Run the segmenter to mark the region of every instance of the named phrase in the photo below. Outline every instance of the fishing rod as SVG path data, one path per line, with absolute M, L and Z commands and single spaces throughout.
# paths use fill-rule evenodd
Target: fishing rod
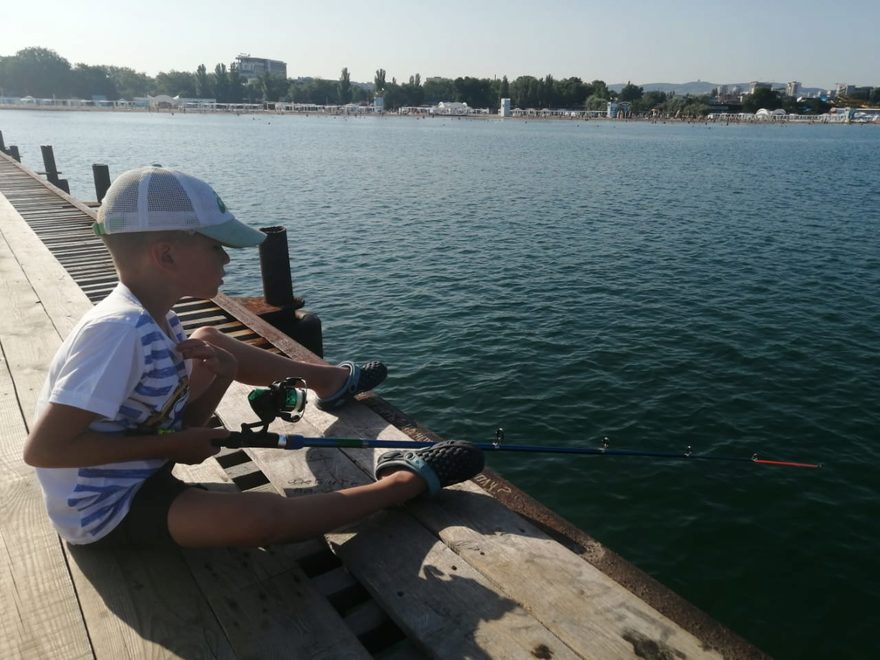
M 432 441 L 371 439 L 330 437 L 309 437 L 297 434 L 280 434 L 268 431 L 268 425 L 277 417 L 293 422 L 301 418 L 305 408 L 306 389 L 297 385 L 304 382 L 299 379 L 290 378 L 272 384 L 269 389 L 255 389 L 247 396 L 252 408 L 261 420 L 250 424 L 242 424 L 240 432 L 230 432 L 229 436 L 215 441 L 218 446 L 233 448 L 249 447 L 294 450 L 309 447 L 340 448 L 364 448 L 419 449 L 434 445 Z M 502 428 L 497 428 L 495 442 L 469 443 L 486 452 L 513 452 L 632 457 L 645 457 L 684 460 L 701 460 L 748 463 L 773 466 L 816 469 L 822 464 L 760 458 L 757 453 L 749 457 L 693 453 L 690 445 L 685 452 L 675 452 L 617 449 L 610 448 L 606 437 L 600 447 L 549 446 L 528 444 L 504 444 L 504 432 Z

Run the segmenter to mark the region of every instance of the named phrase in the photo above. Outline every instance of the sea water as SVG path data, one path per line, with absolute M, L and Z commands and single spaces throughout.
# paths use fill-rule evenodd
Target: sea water
M 871 657 L 880 650 L 870 623 L 876 612 L 880 510 L 878 503 L 878 374 L 880 370 L 880 130 L 872 126 L 764 125 L 330 117 L 308 116 L 1 111 L 0 126 L 7 144 L 19 144 L 25 164 L 41 170 L 39 144 L 50 144 L 75 196 L 92 200 L 91 163 L 107 163 L 112 174 L 154 162 L 209 179 L 238 218 L 254 225 L 288 227 L 295 290 L 323 320 L 327 359 L 383 359 L 391 372 L 380 394 L 443 437 L 488 441 L 504 426 L 507 442 L 551 445 L 623 448 L 821 462 L 822 470 L 807 470 L 740 463 L 492 453 L 488 464 L 527 492 L 761 648 L 779 658 Z M 258 295 L 260 282 L 256 252 L 233 250 L 225 292 L 232 295 Z

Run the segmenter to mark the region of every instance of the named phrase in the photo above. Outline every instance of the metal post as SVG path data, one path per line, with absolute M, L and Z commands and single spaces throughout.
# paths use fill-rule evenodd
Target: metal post
M 0 152 L 7 153 L 7 152 L 4 141 L 2 131 L 0 131 Z
M 293 307 L 294 300 L 286 228 L 279 226 L 260 228 L 268 236 L 259 247 L 260 262 L 264 296 L 266 303 L 279 307 Z
M 67 180 L 61 179 L 57 176 L 61 173 L 57 169 L 55 161 L 53 149 L 51 145 L 42 145 L 41 149 L 45 170 L 45 174 L 50 183 L 60 188 L 69 194 L 69 186 Z
M 21 158 L 18 147 L 15 145 L 10 145 L 8 149 L 8 154 L 18 162 L 21 163 Z
M 108 164 L 93 164 L 92 167 L 97 202 L 101 203 L 111 183 Z

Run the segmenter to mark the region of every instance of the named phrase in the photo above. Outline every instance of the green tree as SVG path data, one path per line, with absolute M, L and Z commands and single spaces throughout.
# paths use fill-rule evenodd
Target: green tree
M 499 91 L 499 98 L 510 98 L 510 85 L 506 75 L 503 75 Z
M 70 62 L 52 50 L 39 47 L 31 47 L 18 51 L 4 66 L 6 79 L 1 82 L 5 94 L 22 96 L 29 95 L 40 98 L 46 98 L 54 96 L 63 97 L 69 96 L 72 90 L 73 77 Z
M 586 99 L 592 91 L 591 85 L 585 84 L 579 77 L 571 77 L 557 82 L 556 89 L 557 96 L 556 101 L 558 107 L 569 109 L 578 109 L 583 107 Z
M 90 99 L 94 96 L 103 96 L 107 99 L 114 100 L 119 99 L 119 94 L 113 80 L 108 73 L 106 66 L 89 66 L 78 62 L 72 72 L 71 93 L 78 98 Z
M 592 90 L 592 95 L 598 98 L 607 100 L 611 100 L 611 94 L 605 82 L 601 80 L 593 80 L 591 84 Z
M 424 90 L 421 84 L 420 74 L 417 73 L 409 78 L 409 82 L 401 86 L 404 97 L 404 105 L 416 107 L 421 106 L 424 101 Z
M 215 67 L 212 77 L 212 81 L 214 93 L 214 98 L 221 103 L 230 103 L 230 93 L 229 74 L 224 63 L 218 63 Z
M 215 90 L 206 68 L 204 64 L 200 64 L 197 68 L 195 75 L 195 96 L 198 98 L 208 99 L 216 96 Z
M 106 68 L 108 77 L 111 79 L 119 95 L 119 97 L 130 101 L 137 97 L 143 97 L 148 95 L 152 90 L 155 84 L 154 80 L 145 74 L 137 72 L 130 68 L 126 67 L 107 66 Z
M 245 87 L 244 80 L 241 76 L 237 64 L 233 63 L 230 67 L 227 73 L 228 79 L 228 85 L 226 93 L 227 102 L 232 103 L 242 103 L 245 97 Z M 226 65 L 221 65 L 224 69 Z
M 196 96 L 196 79 L 194 73 L 172 70 L 168 72 L 160 72 L 156 77 L 156 93 L 163 94 L 173 97 L 178 96 L 192 98 Z
M 435 105 L 444 101 L 451 101 L 455 99 L 455 86 L 453 80 L 446 78 L 432 78 L 425 81 L 423 85 L 423 102 L 428 104 Z
M 536 107 L 538 105 L 537 90 L 537 80 L 531 76 L 519 76 L 510 85 L 510 95 L 512 106 L 523 109 Z
M 350 75 L 347 67 L 342 69 L 338 86 L 338 96 L 340 104 L 344 105 L 350 103 L 352 99 L 352 88 L 350 80 Z
M 470 108 L 497 108 L 497 93 L 493 93 L 491 81 L 487 79 L 480 79 L 467 76 L 463 78 L 456 78 L 453 82 L 456 95 L 455 101 L 467 103 Z
M 386 86 L 386 71 L 383 69 L 377 69 L 374 78 L 374 86 L 375 92 L 377 96 L 382 96 L 385 90 Z
M 620 101 L 632 103 L 641 99 L 643 92 L 643 88 L 635 85 L 628 81 L 627 83 L 619 93 L 618 98 Z
M 644 93 L 641 98 L 634 102 L 633 107 L 634 112 L 641 113 L 649 112 L 656 108 L 658 108 L 667 101 L 667 96 L 664 92 L 658 91 L 650 91 Z
M 743 101 L 743 112 L 754 113 L 761 109 L 774 110 L 782 107 L 782 100 L 779 92 L 770 89 L 765 87 L 759 87 Z
M 585 99 L 584 109 L 590 111 L 603 111 L 607 109 L 607 104 L 609 100 L 607 97 L 603 97 L 594 93 Z

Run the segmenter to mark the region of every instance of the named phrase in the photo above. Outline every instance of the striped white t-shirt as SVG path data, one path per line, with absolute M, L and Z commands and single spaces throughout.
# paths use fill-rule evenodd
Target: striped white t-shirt
M 101 415 L 90 427 L 94 431 L 113 433 L 128 431 L 157 432 L 161 429 L 179 430 L 189 393 L 189 365 L 174 348 L 186 336 L 174 312 L 168 312 L 166 320 L 172 336 L 166 334 L 127 287 L 120 283 L 111 294 L 83 317 L 54 356 L 35 413 L 40 414 L 50 402 L 72 406 Z M 49 516 L 60 535 L 72 544 L 92 543 L 107 534 L 128 514 L 132 498 L 145 480 L 166 462 L 161 458 L 77 468 L 40 468 L 36 470 L 43 490 Z M 118 442 L 126 442 L 126 436 L 119 435 Z

